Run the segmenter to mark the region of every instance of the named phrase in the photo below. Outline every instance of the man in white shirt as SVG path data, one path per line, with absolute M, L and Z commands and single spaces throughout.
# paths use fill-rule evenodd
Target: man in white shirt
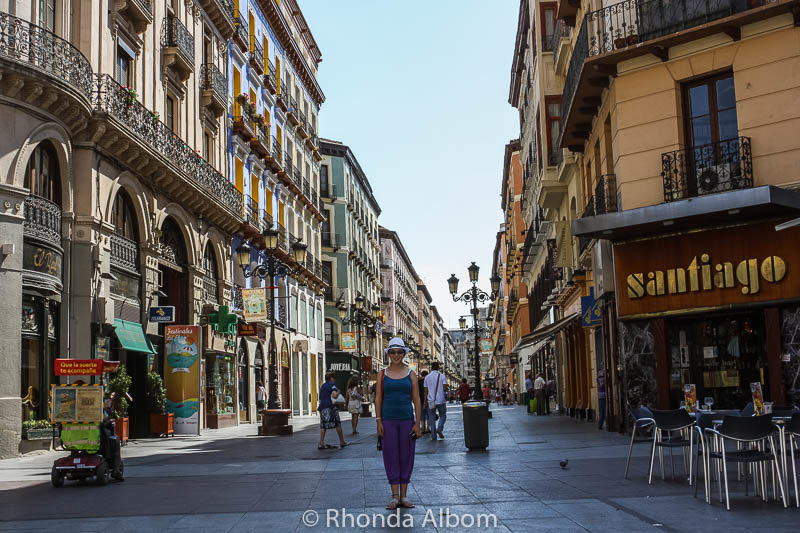
M 432 371 L 426 376 L 423 384 L 424 388 L 424 392 L 428 400 L 429 418 L 431 426 L 433 426 L 437 411 L 439 416 L 438 422 L 438 426 L 435 432 L 431 430 L 432 440 L 437 440 L 437 437 L 444 439 L 443 429 L 446 418 L 446 404 L 447 378 L 439 372 L 439 362 L 436 361 L 431 364 Z
M 534 381 L 534 389 L 536 401 L 536 415 L 544 415 L 546 411 L 545 410 L 545 402 L 547 401 L 545 391 L 546 383 L 543 377 L 543 374 L 539 373 Z

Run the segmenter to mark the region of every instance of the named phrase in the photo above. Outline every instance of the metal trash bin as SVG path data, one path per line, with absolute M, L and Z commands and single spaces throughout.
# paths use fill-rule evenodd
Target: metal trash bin
M 489 443 L 488 420 L 488 405 L 482 401 L 469 401 L 464 404 L 462 409 L 463 415 L 464 434 L 465 446 L 469 449 L 484 449 L 488 447 Z

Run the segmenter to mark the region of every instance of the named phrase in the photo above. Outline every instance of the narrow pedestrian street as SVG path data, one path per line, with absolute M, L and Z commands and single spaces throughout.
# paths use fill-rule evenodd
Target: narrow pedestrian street
M 295 434 L 288 437 L 256 437 L 255 425 L 205 432 L 202 437 L 132 441 L 124 450 L 126 481 L 103 487 L 72 482 L 57 490 L 48 482 L 52 462 L 61 452 L 0 461 L 0 530 L 35 531 L 266 531 L 356 531 L 395 530 L 388 524 L 374 523 L 373 515 L 390 516 L 384 508 L 390 497 L 380 455 L 376 448 L 374 419 L 361 419 L 358 436 L 346 436 L 352 445 L 344 449 L 317 450 L 318 420 L 311 418 L 295 419 Z M 628 481 L 622 478 L 628 446 L 626 437 L 596 430 L 596 425 L 561 416 L 535 417 L 518 406 L 493 406 L 490 423 L 491 443 L 487 452 L 468 452 L 464 446 L 460 405 L 449 404 L 444 441 L 433 442 L 425 437 L 419 441 L 409 496 L 416 508 L 400 511 L 402 529 L 426 531 L 487 530 L 482 526 L 447 527 L 446 512 L 460 517 L 495 514 L 498 525 L 492 531 L 717 531 L 796 531 L 796 511 L 736 492 L 729 512 L 716 499 L 710 507 L 702 501 L 702 481 L 698 499 L 685 481 L 670 481 L 666 458 L 667 480 L 655 479 L 650 487 L 646 481 L 648 445 L 636 445 Z M 368 527 L 344 523 L 343 512 L 370 517 Z M 304 524 L 312 510 L 319 514 L 314 528 Z M 325 523 L 329 510 L 339 513 L 339 522 Z M 681 478 L 682 464 L 676 455 L 676 476 Z M 347 433 L 351 427 L 349 420 L 342 420 Z M 569 460 L 565 469 L 560 468 L 560 460 Z M 30 502 L 36 502 L 34 519 Z

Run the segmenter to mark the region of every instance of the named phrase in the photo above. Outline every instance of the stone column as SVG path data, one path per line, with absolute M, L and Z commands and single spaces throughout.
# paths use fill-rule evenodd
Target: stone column
M 0 185 L 0 247 L 10 245 L 14 252 L 9 254 L 0 253 L 0 313 L 5 319 L 0 321 L 0 389 L 0 459 L 10 457 L 18 454 L 21 435 L 21 406 L 20 395 L 21 361 L 20 357 L 21 343 L 20 330 L 21 320 L 23 247 L 23 223 L 24 219 L 23 202 L 27 192 L 7 185 Z

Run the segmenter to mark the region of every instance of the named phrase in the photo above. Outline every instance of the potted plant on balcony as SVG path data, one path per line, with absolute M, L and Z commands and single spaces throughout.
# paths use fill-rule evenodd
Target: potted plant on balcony
M 263 115 L 264 114 L 259 114 L 257 113 L 253 115 L 253 122 L 258 125 L 262 125 L 264 123 L 265 119 Z
M 243 106 L 248 105 L 249 105 L 249 95 L 246 93 L 240 93 L 240 94 L 236 96 L 236 102 Z
M 166 391 L 161 377 L 159 373 L 155 371 L 150 371 L 147 376 L 147 402 L 150 415 L 150 432 L 155 435 L 174 435 L 174 413 L 165 413 L 166 407 Z
M 128 392 L 132 383 L 132 378 L 126 371 L 125 365 L 120 365 L 115 375 L 109 381 L 108 388 L 112 401 L 112 418 L 114 418 L 116 423 L 116 434 L 123 443 L 127 441 L 129 436 L 128 417 L 129 396 Z

